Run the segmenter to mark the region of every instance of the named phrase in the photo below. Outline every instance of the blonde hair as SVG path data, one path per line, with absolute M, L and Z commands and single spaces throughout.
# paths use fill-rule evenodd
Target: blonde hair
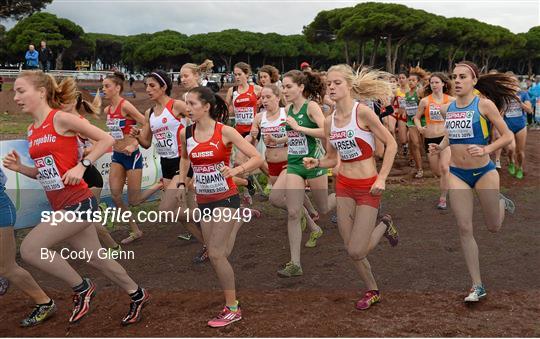
M 415 75 L 417 76 L 419 81 L 426 80 L 429 78 L 430 75 L 431 74 L 419 66 L 415 66 L 417 67 L 411 67 L 409 70 L 409 75 Z
M 360 69 L 355 72 L 351 66 L 344 64 L 341 64 L 330 67 L 327 74 L 334 71 L 342 74 L 349 86 L 352 86 L 351 94 L 354 99 L 367 99 L 384 102 L 388 101 L 389 97 L 393 96 L 392 86 L 388 81 L 384 80 L 392 76 L 389 73 L 368 68 L 364 68 Z
M 181 69 L 188 69 L 190 70 L 195 74 L 199 76 L 206 73 L 214 67 L 214 64 L 212 60 L 206 59 L 199 65 L 198 65 L 194 63 L 187 63 L 182 66 Z
M 100 113 L 102 104 L 102 102 L 99 89 L 99 87 L 96 92 L 95 96 L 92 102 L 91 103 L 86 100 L 83 99 L 83 96 L 81 92 L 78 92 L 77 102 L 75 107 L 77 111 L 80 111 L 81 107 L 85 110 L 86 113 L 92 114 L 99 117 Z
M 46 92 L 46 99 L 48 104 L 51 108 L 60 109 L 62 105 L 76 102 L 79 91 L 78 91 L 76 83 L 74 79 L 70 77 L 63 78 L 59 84 L 57 82 L 53 76 L 40 70 L 26 70 L 19 74 L 18 78 L 27 78 L 35 88 L 45 88 Z

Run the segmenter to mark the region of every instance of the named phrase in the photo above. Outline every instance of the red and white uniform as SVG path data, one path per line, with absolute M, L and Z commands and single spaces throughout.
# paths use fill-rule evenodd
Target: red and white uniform
M 279 113 L 279 117 L 271 122 L 267 118 L 267 111 L 262 112 L 261 120 L 260 124 L 261 136 L 269 135 L 276 139 L 281 138 L 287 136 L 286 127 L 286 120 L 287 116 L 285 108 L 281 107 Z M 287 146 L 286 142 L 281 144 L 271 145 L 266 145 L 266 147 L 271 148 L 281 148 Z
M 224 144 L 222 137 L 223 124 L 216 122 L 213 135 L 209 140 L 203 141 L 196 140 L 196 124 L 190 126 L 186 132 L 186 137 L 187 153 L 190 159 L 194 175 L 194 183 L 197 203 L 209 203 L 226 199 L 239 193 L 233 181 L 232 177 L 225 179 L 221 173 L 220 169 L 230 164 L 231 147 Z
M 363 129 L 358 125 L 357 118 L 357 111 L 358 103 L 355 103 L 351 113 L 351 118 L 349 122 L 346 126 L 340 128 L 335 126 L 335 111 L 332 115 L 330 137 L 329 141 L 339 153 L 341 160 L 345 162 L 352 161 L 357 161 L 367 159 L 373 156 L 373 151 L 375 147 L 375 140 L 372 132 Z
M 93 196 L 88 187 L 83 179 L 78 185 L 64 185 L 61 178 L 68 170 L 76 166 L 79 162 L 78 155 L 78 136 L 65 136 L 58 134 L 54 128 L 53 119 L 58 110 L 52 110 L 40 127 L 35 127 L 33 123 L 28 130 L 29 153 L 39 173 L 36 178 L 42 186 L 53 209 L 60 210 L 64 208 L 78 203 Z
M 247 91 L 243 93 L 239 93 L 237 87 L 233 92 L 233 108 L 235 116 L 235 127 L 238 132 L 244 136 L 250 132 L 253 121 L 258 108 L 258 99 L 256 94 L 254 85 L 250 85 Z
M 357 118 L 357 113 L 358 103 L 354 103 L 349 123 L 345 126 L 340 128 L 335 126 L 335 111 L 332 115 L 330 137 L 329 141 L 338 152 L 342 162 L 348 162 L 359 161 L 372 158 L 375 145 L 375 138 L 372 132 L 363 129 L 358 125 Z M 370 178 L 350 178 L 338 173 L 336 183 L 336 196 L 353 199 L 357 205 L 367 205 L 378 209 L 380 202 L 380 196 L 375 196 L 370 194 L 371 187 L 378 177 L 376 175 Z
M 161 158 L 165 158 L 172 159 L 180 157 L 181 144 L 180 139 L 180 131 L 187 126 L 187 119 L 183 117 L 179 118 L 174 115 L 173 112 L 174 99 L 171 99 L 166 105 L 161 114 L 157 115 L 152 111 L 149 117 L 150 128 L 155 140 L 154 144 L 157 152 Z
M 127 118 L 122 115 L 121 108 L 126 99 L 122 99 L 119 103 L 114 112 L 111 112 L 111 106 L 109 106 L 107 113 L 107 126 L 109 130 L 110 135 L 116 140 L 124 139 L 124 134 L 129 134 L 133 125 L 136 125 L 136 120 Z

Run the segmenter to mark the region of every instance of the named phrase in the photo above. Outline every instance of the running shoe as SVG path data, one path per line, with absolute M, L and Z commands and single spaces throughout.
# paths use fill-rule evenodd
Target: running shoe
M 356 305 L 356 309 L 361 310 L 366 310 L 369 308 L 373 305 L 380 302 L 380 294 L 378 290 L 372 290 L 365 292 L 364 296 L 359 300 L 357 301 Z
M 301 231 L 304 232 L 306 231 L 307 227 L 307 220 L 305 215 L 305 211 L 304 213 L 303 211 L 300 223 L 301 227 Z
M 261 211 L 256 209 L 251 208 L 249 209 L 252 217 L 257 218 L 261 218 L 262 214 Z
M 112 219 L 112 217 L 111 217 L 104 221 L 106 222 L 106 225 L 105 225 L 108 230 L 114 230 L 114 223 Z M 108 206 L 107 205 L 105 202 L 102 202 L 98 204 L 98 206 L 101 211 L 103 216 L 105 216 L 105 212 Z
M 9 280 L 5 279 L 7 278 L 0 277 L 0 296 L 4 295 L 7 291 L 9 287 Z
M 122 250 L 121 246 L 120 245 L 116 245 L 118 246 L 113 248 L 108 248 L 108 249 L 109 258 L 111 258 L 115 255 L 119 255 Z
M 193 263 L 198 264 L 200 264 L 204 262 L 209 258 L 208 254 L 208 250 L 206 246 L 203 246 L 201 250 L 198 253 L 193 259 Z
M 56 305 L 52 299 L 49 304 L 41 304 L 36 305 L 34 309 L 29 316 L 28 316 L 20 322 L 20 327 L 29 327 L 34 326 L 40 324 L 51 317 L 55 314 L 57 309 Z
M 438 206 L 437 204 L 437 209 L 442 210 L 446 210 L 447 208 L 447 201 L 446 199 L 440 198 L 439 201 Z
M 229 307 L 225 306 L 223 311 L 218 314 L 218 316 L 208 321 L 208 326 L 215 328 L 224 327 L 242 319 L 241 310 L 239 306 L 236 311 L 232 311 Z
M 189 232 L 184 232 L 186 233 L 183 233 L 177 236 L 177 238 L 182 240 L 189 241 L 192 239 L 193 235 Z
M 272 189 L 272 185 L 270 184 L 266 184 L 268 185 L 264 188 L 263 193 L 264 195 L 268 197 L 270 194 Z
M 318 231 L 312 231 L 308 240 L 305 244 L 305 247 L 310 248 L 316 247 L 317 241 L 323 234 L 323 230 L 321 229 Z
M 498 159 L 495 161 L 495 165 L 497 169 L 501 169 L 501 164 L 500 159 Z
M 82 291 L 74 293 L 73 298 L 73 305 L 74 303 L 72 314 L 69 320 L 70 323 L 75 323 L 81 320 L 85 316 L 89 313 L 90 309 L 90 303 L 91 299 L 95 296 L 96 292 L 96 286 L 91 280 L 87 278 L 83 278 L 86 282 L 87 288 Z
M 417 170 L 417 172 L 415 176 L 415 178 L 419 179 L 422 178 L 423 178 L 423 170 L 421 169 L 419 170 Z
M 333 214 L 330 219 L 332 223 L 337 224 L 338 220 L 337 219 L 337 215 L 335 214 Z
M 303 275 L 303 272 L 301 266 L 297 265 L 292 262 L 288 262 L 283 269 L 277 271 L 278 276 L 283 277 L 292 277 L 299 276 Z
M 523 169 L 522 168 L 518 168 L 520 169 L 517 169 L 515 177 L 520 180 L 523 179 L 524 175 L 523 173 Z
M 465 303 L 466 302 L 478 302 L 479 300 L 487 295 L 486 291 L 483 285 L 479 285 L 473 285 L 468 296 L 464 298 Z
M 387 214 L 381 218 L 381 222 L 383 222 L 387 227 L 385 231 L 384 235 L 387 239 L 392 247 L 394 247 L 398 245 L 399 239 L 399 235 L 398 231 L 393 222 L 392 218 L 390 214 Z
M 254 180 L 250 174 L 247 179 L 248 183 L 247 188 L 250 195 L 252 196 L 256 194 L 257 188 L 254 182 Z
M 508 166 L 508 171 L 510 175 L 515 176 L 516 172 L 516 168 L 514 163 L 512 162 L 510 162 Z
M 245 206 L 251 206 L 253 204 L 253 200 L 252 197 L 248 191 L 244 191 L 243 195 L 242 196 L 242 204 Z
M 121 243 L 122 244 L 126 245 L 131 243 L 141 238 L 143 233 L 142 232 L 142 231 L 138 233 L 132 232 L 130 232 L 128 237 L 122 240 Z
M 139 322 L 142 317 L 142 309 L 148 304 L 150 300 L 150 296 L 145 288 L 141 288 L 142 294 L 140 298 L 136 300 L 132 300 L 130 304 L 130 308 L 126 316 L 122 319 L 121 324 L 125 326 Z
M 310 216 L 314 222 L 318 221 L 320 218 L 320 216 L 318 212 L 314 212 L 316 213 L 310 213 Z
M 408 146 L 406 143 L 404 146 L 403 144 L 402 153 L 403 157 L 406 157 L 408 154 Z
M 515 203 L 510 199 L 506 197 L 501 193 L 499 194 L 500 198 L 500 199 L 504 200 L 505 208 L 505 210 L 512 214 L 515 212 Z

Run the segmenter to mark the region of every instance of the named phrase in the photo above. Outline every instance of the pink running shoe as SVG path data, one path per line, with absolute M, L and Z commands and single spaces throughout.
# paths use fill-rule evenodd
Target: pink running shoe
M 371 290 L 366 292 L 365 293 L 364 295 L 361 299 L 357 301 L 356 305 L 356 309 L 361 310 L 366 310 L 371 307 L 371 305 L 375 304 L 380 302 L 380 294 L 378 290 Z
M 239 306 L 237 311 L 232 311 L 227 307 L 225 307 L 221 313 L 216 317 L 208 321 L 208 326 L 215 328 L 222 327 L 224 327 L 242 319 L 241 311 Z

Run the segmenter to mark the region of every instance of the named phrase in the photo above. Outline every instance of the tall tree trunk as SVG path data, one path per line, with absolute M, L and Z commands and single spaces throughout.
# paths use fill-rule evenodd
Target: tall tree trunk
M 422 66 L 424 58 L 424 56 L 427 46 L 427 44 L 424 44 L 423 47 L 422 51 L 420 55 L 419 62 L 418 62 L 420 67 Z
M 61 52 L 59 52 L 55 61 L 55 68 L 56 70 L 60 70 L 63 69 L 63 57 L 65 50 L 66 49 L 62 49 Z
M 393 73 L 392 68 L 392 38 L 391 34 L 387 36 L 386 41 L 386 71 L 389 72 Z
M 361 68 L 364 64 L 365 60 L 365 41 L 363 41 L 361 42 L 360 51 L 361 55 L 360 66 Z
M 532 75 L 533 73 L 533 71 L 532 59 L 529 53 L 527 65 L 528 69 L 528 72 L 527 72 L 529 79 Z
M 282 55 L 281 60 L 281 72 L 283 75 L 284 71 L 284 58 Z
M 382 40 L 378 37 L 374 39 L 374 41 L 373 50 L 370 59 L 370 66 L 375 67 L 376 63 L 378 49 L 380 45 L 381 41 Z
M 349 41 L 345 40 L 345 46 L 344 50 L 345 56 L 345 63 L 350 65 L 349 49 L 348 42 Z
M 249 53 L 247 53 L 247 64 L 250 65 L 251 65 L 251 57 Z
M 407 37 L 402 37 L 396 44 L 394 48 L 393 56 L 391 62 L 391 67 L 389 71 L 389 72 L 394 73 L 399 50 L 400 47 L 407 41 Z

